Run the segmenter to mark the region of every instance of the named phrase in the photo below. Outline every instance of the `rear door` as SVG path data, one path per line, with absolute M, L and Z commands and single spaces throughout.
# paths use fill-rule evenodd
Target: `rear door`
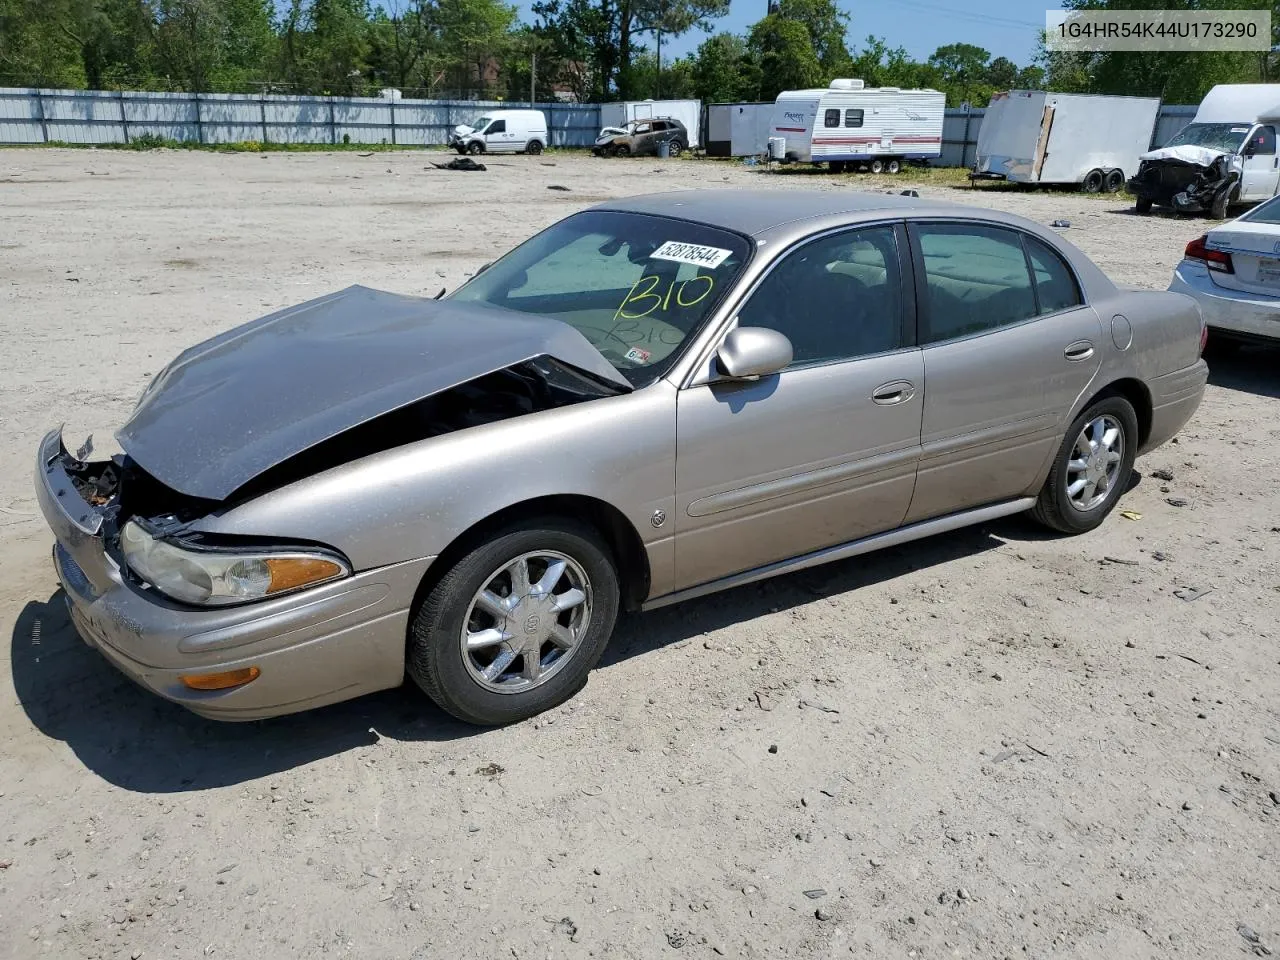
M 1096 312 L 1083 302 L 1080 286 L 1066 262 L 1043 241 L 1015 230 L 976 222 L 914 221 L 908 225 L 916 274 L 918 312 L 926 382 L 919 472 L 907 523 L 1028 494 L 1063 437 L 1071 410 L 1097 374 L 1101 358 L 1101 326 Z

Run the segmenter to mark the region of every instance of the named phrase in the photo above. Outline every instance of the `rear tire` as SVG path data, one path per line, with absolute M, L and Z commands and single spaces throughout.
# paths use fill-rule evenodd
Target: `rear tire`
M 895 175 L 899 173 L 901 169 L 901 162 L 895 159 L 888 161 L 886 168 L 887 172 L 891 175 Z
M 1153 201 L 1149 198 L 1140 198 L 1135 199 L 1135 212 L 1141 215 L 1146 215 L 1150 213 L 1153 207 Z
M 543 151 L 543 144 L 539 141 L 533 140 L 528 143 L 526 149 L 526 153 L 532 155 L 540 155 Z
M 686 149 L 684 144 L 679 139 L 670 141 L 669 148 L 669 154 L 670 158 L 679 158 L 684 150 Z
M 1087 173 L 1082 182 L 1082 191 L 1089 194 L 1095 194 L 1101 191 L 1105 182 L 1105 177 L 1101 170 L 1095 168 Z
M 1094 400 L 1071 424 L 1060 446 L 1051 469 L 1031 514 L 1039 522 L 1058 532 L 1072 535 L 1087 532 L 1099 526 L 1115 506 L 1129 483 L 1137 448 L 1139 434 L 1136 414 L 1131 404 L 1124 397 L 1113 395 Z M 1113 429 L 1118 431 L 1118 442 L 1105 443 Z M 1107 462 L 1113 453 L 1119 453 L 1113 465 Z M 1105 477 L 1105 489 L 1099 481 Z
M 884 170 L 884 164 L 882 160 L 876 159 L 871 161 L 870 166 L 870 172 L 873 174 L 881 174 Z
M 521 721 L 565 702 L 582 688 L 612 634 L 619 606 L 618 578 L 610 550 L 593 529 L 570 519 L 538 517 L 507 527 L 476 546 L 441 577 L 427 595 L 411 622 L 406 662 L 407 671 L 418 686 L 445 711 L 468 723 L 491 726 Z M 547 565 L 537 558 L 546 555 L 567 561 L 561 576 L 541 591 L 537 580 L 545 580 Z M 572 591 L 582 596 L 571 607 L 552 604 L 550 597 L 567 598 Z M 524 587 L 509 572 L 514 566 L 524 571 Z M 501 616 L 488 612 L 497 600 L 504 604 Z M 529 650 L 537 650 L 536 670 L 528 665 Z M 505 636 L 479 645 L 482 634 Z M 550 635 L 554 624 L 560 624 L 556 640 Z M 492 678 L 485 678 L 484 670 L 497 670 Z
M 1116 193 L 1122 188 L 1125 182 L 1125 177 L 1123 171 L 1118 169 L 1113 169 L 1107 173 L 1105 177 L 1104 188 L 1108 193 Z

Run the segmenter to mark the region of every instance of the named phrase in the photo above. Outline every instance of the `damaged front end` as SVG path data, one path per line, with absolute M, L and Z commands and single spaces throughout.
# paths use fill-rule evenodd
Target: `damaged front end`
M 1171 208 L 1183 213 L 1196 213 L 1223 209 L 1238 189 L 1241 176 L 1236 156 L 1219 152 L 1215 155 L 1187 157 L 1177 155 L 1151 156 L 1143 159 L 1135 176 L 1128 181 L 1127 188 L 1131 194 L 1152 204 Z

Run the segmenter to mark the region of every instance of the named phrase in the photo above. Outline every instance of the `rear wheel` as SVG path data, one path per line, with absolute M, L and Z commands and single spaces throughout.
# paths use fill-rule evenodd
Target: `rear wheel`
M 479 142 L 471 142 L 467 148 L 467 152 L 472 155 L 479 155 L 484 153 L 485 149 L 483 144 Z
M 540 155 L 543 151 L 543 144 L 536 140 L 531 140 L 526 147 L 526 153 L 532 155 Z
M 871 160 L 870 167 L 871 174 L 881 174 L 884 170 L 884 162 L 879 159 Z
M 1116 193 L 1123 187 L 1125 180 L 1123 171 L 1118 169 L 1113 169 L 1106 174 L 1104 184 L 1104 189 L 1109 193 Z
M 1057 531 L 1069 534 L 1084 533 L 1099 526 L 1117 503 L 1131 476 L 1138 440 L 1138 425 L 1133 406 L 1122 396 L 1107 396 L 1095 401 L 1077 417 L 1068 430 L 1032 512 L 1036 520 Z
M 618 578 L 610 552 L 594 530 L 572 520 L 544 517 L 509 527 L 479 544 L 449 570 L 430 591 L 411 623 L 406 670 L 418 685 L 443 709 L 464 721 L 486 726 L 517 722 L 557 706 L 578 692 L 605 648 L 613 629 L 619 604 Z
M 901 169 L 901 162 L 895 159 L 888 161 L 886 168 L 889 174 L 898 174 Z
M 1086 174 L 1082 182 L 1082 188 L 1085 193 L 1093 194 L 1101 191 L 1105 182 L 1105 177 L 1101 170 L 1097 169 L 1093 169 Z
M 671 140 L 669 146 L 669 156 L 673 158 L 678 158 L 685 149 L 685 145 L 679 140 Z
M 1145 215 L 1151 212 L 1153 205 L 1153 201 L 1149 198 L 1138 197 L 1135 202 L 1135 210 L 1137 214 Z

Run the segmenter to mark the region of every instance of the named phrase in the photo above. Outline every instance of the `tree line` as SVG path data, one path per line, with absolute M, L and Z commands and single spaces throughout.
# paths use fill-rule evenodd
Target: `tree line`
M 361 96 L 392 86 L 414 97 L 481 96 L 524 101 L 532 90 L 541 101 L 567 90 L 581 100 L 699 98 L 706 102 L 772 100 L 782 90 L 825 85 L 835 77 L 860 77 L 871 86 L 932 87 L 946 92 L 948 105 L 985 105 L 994 91 L 1019 87 L 1163 97 L 1168 102 L 1196 103 L 1213 83 L 1265 81 L 1273 71 L 1272 54 L 1103 53 L 1061 54 L 1041 50 L 1032 63 L 1020 65 L 969 43 L 947 43 L 921 62 L 882 38 L 868 37 L 859 47 L 848 44 L 851 17 L 832 0 L 778 0 L 742 35 L 711 30 L 729 8 L 729 0 L 535 0 L 528 24 L 502 0 L 0 0 L 0 85 L 214 92 L 261 92 Z M 1113 8 L 1278 8 L 1280 0 L 1068 0 L 1067 7 Z M 663 57 L 663 45 L 696 29 L 710 34 L 692 54 Z

